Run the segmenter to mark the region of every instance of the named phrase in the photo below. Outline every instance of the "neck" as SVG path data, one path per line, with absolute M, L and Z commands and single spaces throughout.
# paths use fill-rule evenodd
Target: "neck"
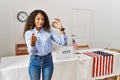
M 39 31 L 43 28 L 42 27 L 40 28 L 36 27 L 37 31 Z

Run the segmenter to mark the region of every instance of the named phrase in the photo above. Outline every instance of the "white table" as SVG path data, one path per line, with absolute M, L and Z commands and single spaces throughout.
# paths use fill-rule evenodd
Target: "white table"
M 117 62 L 120 62 L 120 55 L 117 54 L 119 53 L 114 52 L 110 52 L 115 55 L 114 65 L 113 74 L 105 76 L 93 78 L 92 77 L 91 70 L 92 72 L 92 63 L 93 59 L 90 57 L 83 54 L 80 54 L 76 56 L 77 55 L 73 55 L 69 54 L 72 56 L 66 55 L 56 55 L 55 51 L 53 54 L 54 67 L 54 71 L 53 75 L 52 80 L 85 80 L 100 79 L 111 76 L 114 76 L 120 74 L 120 71 L 119 66 L 120 68 L 120 63 Z M 27 71 L 28 67 L 29 61 L 30 56 L 28 55 L 23 55 L 21 56 L 16 56 L 4 57 L 1 59 L 0 70 L 0 80 L 29 80 L 28 69 Z M 77 52 L 83 53 L 81 52 L 89 51 L 100 50 L 104 50 L 102 49 L 89 49 L 87 50 L 80 50 Z

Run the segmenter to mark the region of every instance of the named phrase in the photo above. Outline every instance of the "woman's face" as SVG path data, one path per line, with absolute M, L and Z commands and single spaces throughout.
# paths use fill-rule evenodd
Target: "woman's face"
M 35 25 L 37 30 L 40 30 L 44 24 L 44 16 L 41 14 L 39 12 L 35 18 Z

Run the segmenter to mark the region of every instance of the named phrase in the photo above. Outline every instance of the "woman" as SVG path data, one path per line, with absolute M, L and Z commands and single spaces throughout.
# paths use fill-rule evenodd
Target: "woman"
M 40 10 L 34 10 L 29 16 L 27 20 L 25 25 L 24 32 L 25 39 L 28 49 L 29 54 L 32 56 L 30 56 L 29 71 L 29 75 L 31 80 L 40 80 L 41 76 L 40 76 L 42 71 L 42 80 L 51 80 L 53 72 L 54 66 L 53 68 L 53 64 L 52 55 L 51 54 L 53 49 L 52 45 L 52 41 L 53 41 L 59 44 L 59 45 L 63 45 L 66 46 L 67 44 L 67 37 L 64 30 L 65 30 L 62 26 L 62 25 L 59 19 L 58 18 L 54 18 L 56 19 L 52 22 L 53 27 L 54 27 L 60 30 L 61 34 L 59 37 L 53 30 L 52 30 L 50 26 L 48 17 L 46 13 L 44 11 Z

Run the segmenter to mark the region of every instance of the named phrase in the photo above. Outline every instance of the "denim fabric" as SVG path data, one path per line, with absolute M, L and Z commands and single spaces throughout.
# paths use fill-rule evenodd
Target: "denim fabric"
M 51 80 L 53 72 L 53 67 L 54 69 L 53 64 L 53 62 L 51 53 L 49 53 L 49 54 L 45 56 L 31 55 L 30 60 L 29 68 L 29 72 L 30 80 L 40 80 L 41 76 L 40 77 L 42 71 L 42 80 Z

